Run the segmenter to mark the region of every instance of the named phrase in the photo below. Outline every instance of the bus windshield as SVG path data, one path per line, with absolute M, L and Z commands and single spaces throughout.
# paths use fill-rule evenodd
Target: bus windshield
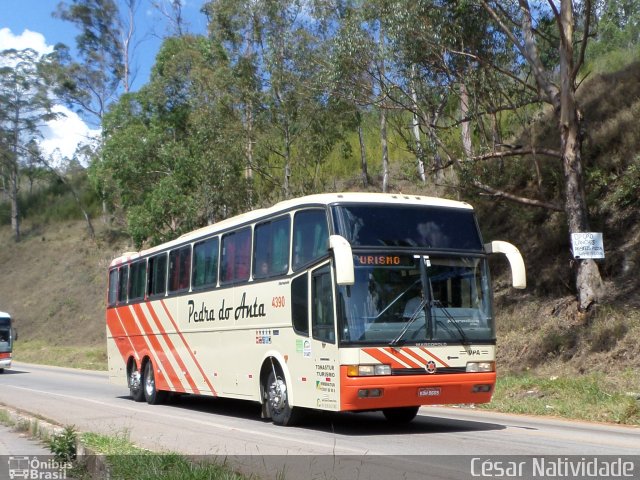
M 388 345 L 434 343 L 463 343 L 495 340 L 488 270 L 485 258 L 473 256 L 400 255 L 387 253 L 383 255 L 355 254 L 355 285 L 339 287 L 340 333 L 341 344 L 365 344 Z
M 343 236 L 354 247 L 393 247 L 424 248 L 436 250 L 458 250 L 482 252 L 483 246 L 473 210 L 458 208 L 445 208 L 436 206 L 392 205 L 368 204 L 370 205 L 349 204 L 333 206 L 334 227 L 337 233 Z
M 10 318 L 0 317 L 0 353 L 11 352 L 11 322 Z

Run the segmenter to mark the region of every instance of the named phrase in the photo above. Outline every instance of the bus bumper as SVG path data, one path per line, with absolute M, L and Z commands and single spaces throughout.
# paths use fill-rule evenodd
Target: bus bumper
M 11 353 L 0 353 L 0 368 L 9 368 L 11 365 L 12 360 L 11 355 Z
M 488 403 L 491 399 L 494 389 L 496 378 L 496 372 L 480 373 L 462 373 L 456 374 L 380 376 L 362 377 L 348 377 L 345 365 L 341 367 L 341 411 L 375 410 L 398 407 L 426 405 L 464 404 Z

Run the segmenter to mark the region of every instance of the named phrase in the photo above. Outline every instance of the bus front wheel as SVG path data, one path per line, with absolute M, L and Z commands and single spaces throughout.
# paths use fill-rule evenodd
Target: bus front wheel
M 144 396 L 148 404 L 154 405 L 163 403 L 165 400 L 168 392 L 162 391 L 158 391 L 156 387 L 153 364 L 150 359 L 145 366 L 143 383 L 144 385 Z
M 264 388 L 267 411 L 267 415 L 271 418 L 274 424 L 282 426 L 293 425 L 295 418 L 295 413 L 294 408 L 290 406 L 288 399 L 288 391 L 286 382 L 281 372 L 277 372 L 271 371 L 268 376 L 266 384 Z
M 401 407 L 384 409 L 382 410 L 383 414 L 387 420 L 393 423 L 398 424 L 406 424 L 412 421 L 416 416 L 418 412 L 419 408 L 418 406 L 413 406 L 409 407 Z

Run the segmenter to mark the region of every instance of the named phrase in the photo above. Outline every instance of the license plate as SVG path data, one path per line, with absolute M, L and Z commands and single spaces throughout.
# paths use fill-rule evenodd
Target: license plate
M 418 396 L 421 397 L 426 397 L 439 396 L 441 393 L 441 389 L 438 387 L 424 387 L 418 389 Z

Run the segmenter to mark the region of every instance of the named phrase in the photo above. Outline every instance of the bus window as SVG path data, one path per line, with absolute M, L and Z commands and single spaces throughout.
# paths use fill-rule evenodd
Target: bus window
M 194 244 L 192 283 L 192 288 L 202 288 L 215 285 L 217 281 L 218 257 L 218 238 L 216 237 Z
M 220 276 L 221 283 L 228 283 L 240 281 L 245 281 L 249 279 L 251 255 L 251 229 L 249 227 L 227 234 L 222 237 L 221 268 Z
M 129 301 L 144 299 L 146 279 L 146 260 L 142 260 L 131 264 L 130 269 L 129 296 Z
M 291 313 L 294 330 L 299 334 L 307 336 L 309 335 L 308 313 L 308 275 L 306 273 L 292 280 L 291 287 L 291 294 L 292 298 Z
M 333 308 L 333 289 L 331 279 L 331 273 L 329 267 L 325 266 L 315 271 L 312 276 L 312 328 L 313 338 L 328 343 L 335 343 L 335 334 Z
M 278 275 L 286 274 L 288 270 L 289 242 L 290 226 L 290 217 L 286 216 L 271 222 L 266 222 L 255 227 L 254 262 L 254 270 L 253 274 L 254 278 L 263 278 Z
M 189 286 L 191 259 L 191 246 L 186 246 L 181 248 L 171 251 L 169 255 L 169 292 L 175 292 L 188 290 Z
M 118 269 L 112 269 L 109 273 L 108 301 L 108 306 L 114 306 L 117 300 L 118 284 Z
M 294 256 L 293 263 L 293 267 L 294 271 L 298 270 L 303 266 L 327 254 L 328 250 L 328 237 L 329 237 L 326 214 L 324 210 L 316 209 L 304 210 L 296 213 L 294 218 L 293 237 L 294 245 L 293 252 Z
M 165 295 L 166 291 L 167 265 L 167 254 L 165 253 L 149 258 L 148 263 L 149 267 L 148 284 L 148 296 L 161 296 Z
M 126 303 L 127 301 L 128 281 L 128 277 L 129 269 L 128 265 L 120 267 L 119 272 L 118 299 L 118 304 Z

